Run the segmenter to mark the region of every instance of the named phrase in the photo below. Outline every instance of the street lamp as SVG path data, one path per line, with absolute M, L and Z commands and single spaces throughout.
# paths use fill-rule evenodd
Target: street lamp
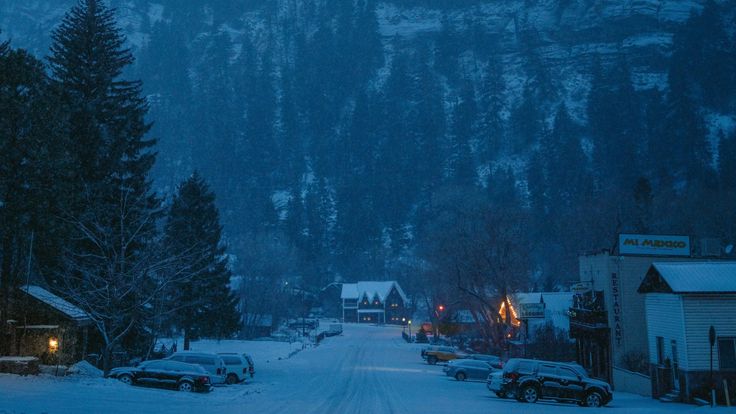
M 412 336 L 411 335 L 411 329 L 412 321 L 410 320 L 408 320 L 408 325 L 409 337 L 411 341 Z

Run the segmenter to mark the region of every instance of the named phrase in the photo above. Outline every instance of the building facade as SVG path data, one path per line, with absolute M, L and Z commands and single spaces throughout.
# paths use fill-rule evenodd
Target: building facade
M 644 296 L 637 292 L 650 267 L 655 261 L 690 262 L 701 260 L 693 257 L 689 238 L 684 236 L 628 235 L 620 235 L 618 246 L 613 252 L 605 251 L 579 256 L 579 282 L 571 289 L 576 293 L 570 311 L 570 337 L 576 340 L 578 360 L 593 376 L 609 382 L 618 390 L 650 395 L 648 372 L 649 348 L 648 337 L 642 333 L 647 331 Z
M 342 285 L 341 299 L 342 303 L 342 318 L 345 323 L 352 323 L 396 324 L 401 325 L 410 317 L 409 302 L 407 297 L 397 282 L 393 281 L 362 281 L 355 283 L 346 283 Z
M 688 402 L 697 397 L 707 400 L 711 383 L 711 353 L 712 349 L 713 382 L 720 391 L 724 380 L 736 384 L 736 262 L 654 262 L 638 290 L 645 298 L 649 360 L 652 383 L 652 392 L 655 397 L 666 395 Z M 710 329 L 712 325 L 716 334 L 713 349 L 710 343 Z

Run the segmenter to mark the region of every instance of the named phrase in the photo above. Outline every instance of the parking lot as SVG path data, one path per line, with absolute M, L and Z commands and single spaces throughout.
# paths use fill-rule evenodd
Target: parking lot
M 210 394 L 193 394 L 166 390 L 126 386 L 113 380 L 90 378 L 19 377 L 10 375 L 0 375 L 0 413 L 63 413 L 86 412 L 125 413 L 232 413 L 253 412 L 284 413 L 478 413 L 501 412 L 528 413 L 584 413 L 593 410 L 569 404 L 541 402 L 532 405 L 497 398 L 487 390 L 484 382 L 458 381 L 444 375 L 441 365 L 431 366 L 420 358 L 421 344 L 408 344 L 401 339 L 400 328 L 346 325 L 344 335 L 326 339 L 319 347 L 306 349 L 289 358 L 279 359 L 277 353 L 272 353 L 269 362 L 259 361 L 258 352 L 253 352 L 258 372 L 250 383 L 215 388 Z M 614 400 L 605 410 L 623 413 L 659 413 L 688 412 L 702 409 L 680 404 L 663 404 L 651 399 L 616 392 Z M 257 345 L 268 348 L 268 342 Z

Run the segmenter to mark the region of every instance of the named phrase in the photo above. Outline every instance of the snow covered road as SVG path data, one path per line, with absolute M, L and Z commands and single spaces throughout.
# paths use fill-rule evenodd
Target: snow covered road
M 532 405 L 499 399 L 489 393 L 482 382 L 458 382 L 444 376 L 441 367 L 426 365 L 419 356 L 420 345 L 407 344 L 401 339 L 400 328 L 346 325 L 344 335 L 327 339 L 317 348 L 304 350 L 288 360 L 260 361 L 255 353 L 257 373 L 255 380 L 247 384 L 218 388 L 210 394 L 185 394 L 173 391 L 126 386 L 113 380 L 38 377 L 26 378 L 0 374 L 0 413 L 161 413 L 267 413 L 460 413 L 464 414 L 502 412 L 525 413 L 585 413 L 593 410 L 567 404 L 541 403 Z M 604 409 L 612 413 L 667 413 L 699 410 L 693 407 L 676 404 L 665 405 L 642 397 L 617 393 L 611 406 Z

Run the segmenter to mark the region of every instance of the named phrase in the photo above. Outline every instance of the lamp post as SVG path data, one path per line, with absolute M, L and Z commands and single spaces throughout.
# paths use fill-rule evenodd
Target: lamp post
M 714 326 L 711 325 L 709 329 L 710 356 L 710 376 L 709 374 L 710 379 L 711 397 L 711 407 L 715 407 L 716 402 L 715 399 L 715 384 L 713 378 L 713 351 L 716 340 L 716 332 Z
M 412 321 L 410 320 L 408 320 L 408 332 L 410 340 L 410 342 L 414 342 L 410 339 L 412 338 L 411 329 Z

